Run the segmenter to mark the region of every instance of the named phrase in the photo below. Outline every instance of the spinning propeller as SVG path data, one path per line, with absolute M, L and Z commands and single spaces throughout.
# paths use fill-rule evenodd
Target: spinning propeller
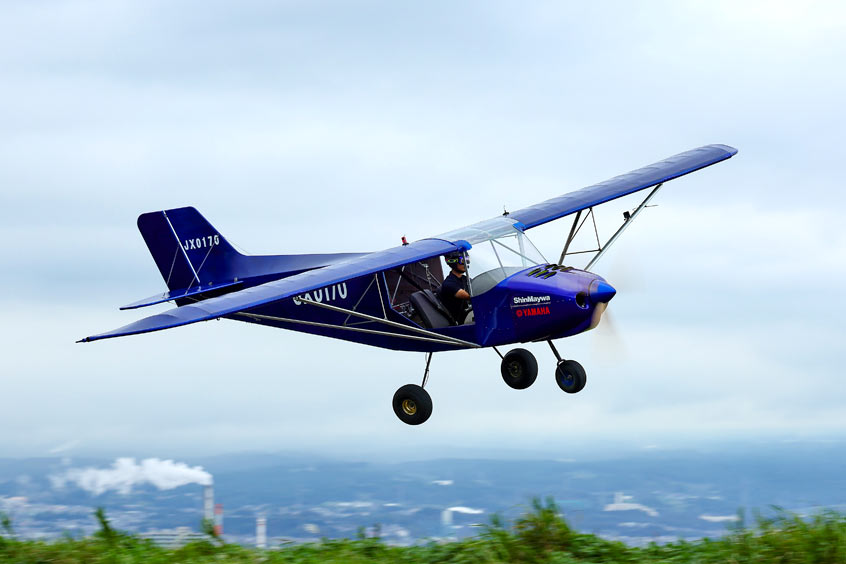
M 610 354 L 616 357 L 615 360 L 622 360 L 626 355 L 626 349 L 625 340 L 620 333 L 615 318 L 611 311 L 606 311 L 608 302 L 596 305 L 591 324 L 594 345 L 603 356 Z M 637 260 L 631 253 L 621 253 L 616 255 L 609 265 L 608 277 L 615 281 L 615 285 L 626 293 L 643 291 L 646 284 L 638 266 Z M 595 264 L 595 260 L 590 264 Z

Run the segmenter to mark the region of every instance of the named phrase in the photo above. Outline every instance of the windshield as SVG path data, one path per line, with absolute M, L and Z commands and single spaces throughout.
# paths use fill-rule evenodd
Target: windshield
M 478 295 L 487 291 L 509 276 L 523 269 L 536 265 L 544 264 L 548 262 L 522 231 L 512 228 L 508 234 L 475 244 L 469 252 L 471 261 L 468 268 L 472 296 Z

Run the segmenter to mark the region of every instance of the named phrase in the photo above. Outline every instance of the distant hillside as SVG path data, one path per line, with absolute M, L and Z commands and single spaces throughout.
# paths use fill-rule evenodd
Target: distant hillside
M 111 459 L 0 459 L 0 511 L 11 515 L 20 539 L 57 539 L 69 534 L 75 538 L 89 536 L 98 529 L 90 508 L 104 507 L 117 528 L 139 534 L 184 529 L 198 531 L 204 508 L 202 478 L 213 476 L 215 502 L 223 504 L 223 529 L 225 541 L 245 545 L 255 543 L 257 517 L 265 517 L 268 544 L 315 542 L 322 538 L 353 538 L 358 528 L 379 526 L 381 539 L 392 545 L 409 545 L 433 539 L 456 540 L 477 537 L 480 524 L 488 523 L 494 514 L 513 520 L 528 512 L 527 501 L 538 495 L 551 496 L 574 530 L 635 546 L 721 536 L 737 522 L 739 508 L 751 515 L 777 516 L 774 505 L 804 516 L 824 507 L 846 512 L 846 445 L 841 443 L 749 445 L 743 447 L 668 451 L 650 449 L 599 458 L 575 457 L 572 453 L 548 452 L 549 458 L 536 460 L 446 459 L 397 463 L 334 460 L 323 457 L 283 454 L 231 455 L 158 464 L 170 472 L 180 468 L 187 477 L 175 483 L 172 472 L 163 483 L 138 478 L 145 459 L 130 465 Z
M 846 515 L 826 511 L 806 520 L 784 512 L 771 519 L 759 519 L 751 529 L 739 524 L 726 536 L 713 540 L 706 539 L 691 543 L 683 541 L 639 548 L 574 531 L 560 515 L 560 509 L 550 500 L 545 503 L 535 500 L 531 511 L 507 525 L 497 517 L 480 529 L 480 535 L 449 543 L 435 543 L 406 547 L 389 546 L 377 538 L 365 538 L 362 530 L 355 540 L 330 540 L 267 551 L 222 543 L 213 537 L 173 550 L 158 547 L 138 537 L 114 530 L 103 513 L 99 513 L 100 529 L 92 537 L 79 540 L 67 538 L 54 542 L 14 540 L 14 525 L 4 518 L 5 535 L 0 538 L 0 561 L 22 563 L 50 562 L 75 563 L 150 563 L 155 562 L 194 563 L 212 561 L 220 563 L 274 562 L 319 563 L 333 562 L 356 563 L 402 562 L 483 563 L 543 563 L 574 564 L 584 562 L 622 563 L 708 563 L 745 562 L 791 564 L 841 564 L 846 561 Z

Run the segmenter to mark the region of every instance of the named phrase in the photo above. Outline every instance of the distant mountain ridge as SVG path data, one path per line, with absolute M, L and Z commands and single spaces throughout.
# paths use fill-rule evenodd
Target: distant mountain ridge
M 301 541 L 323 537 L 353 537 L 360 528 L 378 526 L 385 541 L 406 545 L 425 538 L 460 538 L 477 534 L 476 524 L 487 523 L 495 513 L 509 519 L 525 513 L 531 497 L 552 497 L 575 529 L 634 544 L 721 536 L 740 510 L 768 513 L 773 505 L 801 513 L 822 507 L 846 508 L 846 457 L 842 443 L 759 445 L 743 449 L 633 452 L 601 459 L 557 460 L 445 459 L 398 463 L 343 461 L 319 456 L 276 454 L 235 454 L 181 461 L 192 467 L 201 466 L 213 475 L 216 501 L 224 505 L 224 535 L 232 541 L 254 543 L 256 516 L 266 517 L 268 537 Z M 107 471 L 115 461 L 102 459 L 41 458 L 37 459 L 0 459 L 0 510 L 12 517 L 18 534 L 28 538 L 91 534 L 96 528 L 90 508 L 103 505 L 116 528 L 138 532 L 179 527 L 198 529 L 202 514 L 202 487 L 192 484 L 162 490 L 143 482 L 124 495 L 112 489 L 96 496 L 73 483 L 60 484 L 55 478 L 72 469 L 93 468 Z

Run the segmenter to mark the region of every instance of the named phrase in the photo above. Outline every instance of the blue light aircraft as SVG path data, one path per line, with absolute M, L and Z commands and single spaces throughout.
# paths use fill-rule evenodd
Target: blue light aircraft
M 112 331 L 84 338 L 84 342 L 156 331 L 213 319 L 224 318 L 327 336 L 395 350 L 426 352 L 426 365 L 421 385 L 403 385 L 393 396 L 393 409 L 400 420 L 411 425 L 422 424 L 432 413 L 432 400 L 425 389 L 433 352 L 492 347 L 501 358 L 501 375 L 508 386 L 522 390 L 534 383 L 539 369 L 535 357 L 526 349 L 516 348 L 503 355 L 497 347 L 517 343 L 547 341 L 557 360 L 555 380 L 564 393 L 578 393 L 586 385 L 586 372 L 578 362 L 561 358 L 552 341 L 595 328 L 616 290 L 602 277 L 590 272 L 593 265 L 642 211 L 665 182 L 731 158 L 738 150 L 725 145 L 707 145 L 591 186 L 540 203 L 437 236 L 372 253 L 252 256 L 238 252 L 195 208 L 188 207 L 145 213 L 138 218 L 138 226 L 169 291 L 120 308 L 133 309 L 171 301 L 178 306 Z M 583 270 L 564 265 L 574 238 L 590 217 L 596 227 L 593 208 L 620 197 L 651 188 L 635 211 L 623 213 L 623 223 L 608 241 L 587 252 L 596 253 Z M 438 298 L 438 290 L 445 277 L 441 258 L 457 254 L 467 266 L 471 313 L 458 325 Z M 558 263 L 547 261 L 528 239 L 527 230 L 573 214 L 573 220 Z

